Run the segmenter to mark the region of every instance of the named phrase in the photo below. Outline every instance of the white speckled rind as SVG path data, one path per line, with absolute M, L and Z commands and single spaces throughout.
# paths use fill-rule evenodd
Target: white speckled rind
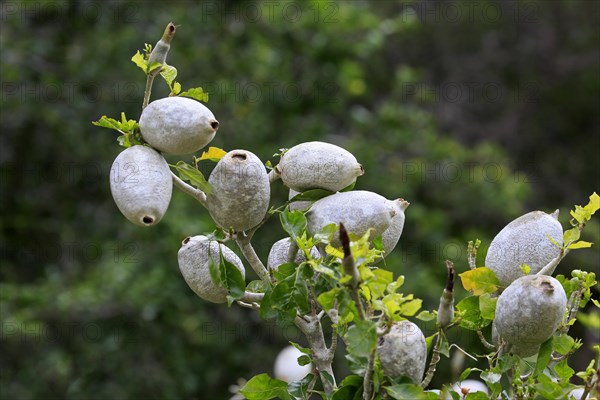
M 502 293 L 498 298 L 493 326 L 496 335 L 502 338 L 511 346 L 510 351 L 523 357 L 527 357 L 537 353 L 541 344 L 552 336 L 562 321 L 566 309 L 567 299 L 562 285 L 555 279 L 549 276 L 541 275 L 529 275 L 517 279 L 508 287 Z
M 421 382 L 425 370 L 427 353 L 427 347 L 424 336 L 418 326 L 411 322 L 406 320 L 395 323 L 391 329 L 383 338 L 383 343 L 379 344 L 377 350 L 381 364 L 386 375 L 392 377 L 409 376 L 417 385 Z
M 555 241 L 562 245 L 563 230 L 555 215 L 551 215 L 541 211 L 532 211 L 512 221 L 498 233 L 491 243 L 486 256 L 485 266 L 493 270 L 499 279 L 502 285 L 507 286 L 516 279 L 525 275 L 519 266 L 525 263 L 531 267 L 530 275 L 537 273 L 554 258 L 559 255 L 560 250 L 550 241 L 547 235 L 551 236 Z
M 216 286 L 210 275 L 209 265 L 209 253 L 215 263 L 219 264 L 220 260 L 219 246 L 221 249 L 224 259 L 236 266 L 240 271 L 245 279 L 245 270 L 241 260 L 234 252 L 224 245 L 220 244 L 216 241 L 209 241 L 207 237 L 202 235 L 186 238 L 183 242 L 178 254 L 178 262 L 180 270 L 188 286 L 201 298 L 214 303 L 223 303 L 227 301 L 227 291 L 225 288 Z
M 218 122 L 211 111 L 205 106 L 199 102 L 189 98 L 173 96 L 153 101 L 143 111 L 139 122 L 141 135 L 147 143 L 161 152 L 178 155 L 194 153 L 207 145 L 214 137 L 218 128 Z
M 282 264 L 287 263 L 287 259 L 289 250 L 291 245 L 291 240 L 289 237 L 277 241 L 272 246 L 268 256 L 267 265 L 268 269 L 273 270 L 278 270 L 278 267 Z M 298 250 L 295 258 L 293 263 L 299 264 L 307 260 L 301 250 Z M 315 246 L 311 250 L 311 254 L 314 258 L 318 258 L 321 256 Z
M 396 213 L 392 219 L 390 225 L 382 234 L 382 241 L 386 256 L 387 255 L 392 252 L 401 237 L 405 221 L 405 209 L 411 204 L 403 199 L 398 199 L 396 200 L 388 200 L 388 204 L 393 207 Z
M 371 227 L 373 230 L 370 237 L 374 238 L 380 235 L 389 227 L 396 212 L 387 199 L 375 193 L 367 191 L 350 191 L 337 193 L 320 199 L 314 203 L 306 215 L 308 223 L 308 231 L 313 235 L 319 232 L 326 226 L 332 223 L 338 225 L 341 221 L 348 232 L 357 236 L 363 236 Z M 338 235 L 334 235 L 330 244 L 337 247 L 341 245 Z
M 324 189 L 336 192 L 354 183 L 357 177 L 364 174 L 364 170 L 351 153 L 341 147 L 328 143 L 315 141 L 303 143 L 293 147 L 283 154 L 277 168 L 283 182 L 288 187 L 296 191 L 301 192 L 311 189 Z
M 152 226 L 160 221 L 168 208 L 172 193 L 172 177 L 166 160 L 156 151 L 149 147 L 140 145 L 127 148 L 118 155 L 112 165 L 110 173 L 110 187 L 113 198 L 121 213 L 131 222 L 140 226 Z
M 249 230 L 259 224 L 267 213 L 270 199 L 270 186 L 266 169 L 260 159 L 251 152 L 244 150 L 231 150 L 219 161 L 208 179 L 213 192 L 208 196 L 207 207 L 211 216 L 218 225 L 227 230 L 231 228 L 236 232 Z

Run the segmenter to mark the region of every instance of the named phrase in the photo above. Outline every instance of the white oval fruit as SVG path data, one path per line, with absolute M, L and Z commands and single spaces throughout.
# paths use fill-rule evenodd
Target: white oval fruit
M 173 96 L 151 102 L 143 111 L 139 123 L 141 135 L 146 142 L 158 150 L 167 154 L 191 154 L 206 146 L 214 137 L 219 125 L 212 112 L 205 106 L 199 102 L 189 98 Z
M 567 298 L 565 292 L 561 284 L 555 279 L 549 276 L 541 275 L 529 275 L 517 279 L 506 288 L 498 298 L 493 326 L 496 335 L 504 340 L 508 345 L 507 350 L 523 357 L 527 357 L 537 353 L 541 344 L 553 335 L 563 319 L 566 310 Z
M 394 324 L 390 331 L 382 337 L 377 349 L 381 364 L 386 375 L 393 378 L 403 376 L 410 377 L 416 384 L 420 384 L 425 370 L 427 353 L 427 347 L 423 333 L 414 323 L 404 320 Z
M 557 219 L 558 215 L 558 210 L 551 215 L 541 211 L 534 211 L 526 214 L 512 221 L 498 233 L 491 243 L 486 256 L 485 266 L 493 270 L 503 286 L 507 286 L 516 279 L 525 275 L 519 266 L 526 263 L 531 269 L 530 273 L 534 274 L 538 272 L 554 258 L 558 256 L 560 251 L 550 240 L 547 236 L 551 237 L 562 246 L 563 230 Z
M 401 198 L 396 200 L 388 200 L 388 203 L 394 208 L 395 214 L 392 218 L 390 225 L 382 234 L 382 242 L 385 253 L 387 255 L 395 248 L 401 236 L 405 221 L 405 210 L 410 204 L 410 203 Z
M 252 153 L 245 150 L 231 150 L 217 163 L 208 180 L 213 192 L 207 196 L 207 208 L 214 221 L 221 227 L 227 230 L 231 228 L 235 231 L 245 231 L 254 227 L 260 223 L 268 211 L 270 196 L 270 186 L 266 169 L 260 159 Z
M 214 240 L 209 240 L 206 236 L 198 235 L 199 236 L 189 237 L 183 240 L 182 245 L 178 253 L 178 262 L 180 270 L 188 286 L 201 298 L 214 303 L 223 303 L 227 301 L 227 290 L 216 285 L 211 278 L 209 267 L 209 256 L 218 265 L 220 262 L 220 250 L 224 259 L 236 266 L 245 279 L 245 270 L 241 260 L 234 252 L 224 245 Z
M 390 226 L 392 219 L 396 214 L 396 210 L 387 199 L 375 193 L 367 191 L 350 191 L 337 193 L 320 199 L 314 203 L 306 214 L 308 231 L 314 235 L 330 224 L 338 225 L 343 223 L 348 233 L 361 237 L 371 228 L 371 239 L 380 235 Z M 333 246 L 340 246 L 339 235 L 334 235 L 331 242 Z
M 357 177 L 365 174 L 362 166 L 350 152 L 338 146 L 328 143 L 315 141 L 300 144 L 293 147 L 283 154 L 276 170 L 280 175 L 283 182 L 286 186 L 296 191 L 301 192 L 311 189 L 324 189 L 336 192 L 354 183 Z
M 301 366 L 298 362 L 298 358 L 305 354 L 293 346 L 290 345 L 284 348 L 278 355 L 274 364 L 274 375 L 276 379 L 279 379 L 289 383 L 301 380 L 312 371 L 312 365 L 309 364 Z
M 288 262 L 288 254 L 292 243 L 290 237 L 279 240 L 273 244 L 269 253 L 267 263 L 267 268 L 271 270 L 278 270 L 278 267 L 283 264 Z M 299 264 L 307 260 L 301 250 L 298 250 L 293 261 L 294 263 Z M 318 258 L 321 256 L 315 246 L 311 250 L 311 254 L 314 258 Z
M 152 226 L 159 222 L 168 208 L 172 193 L 172 177 L 166 160 L 156 151 L 149 147 L 140 145 L 127 148 L 118 155 L 112 165 L 110 173 L 110 187 L 113 198 L 121 213 L 129 220 L 138 226 Z

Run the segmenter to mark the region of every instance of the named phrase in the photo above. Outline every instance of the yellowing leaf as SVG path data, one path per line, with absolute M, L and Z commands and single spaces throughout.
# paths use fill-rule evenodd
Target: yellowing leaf
M 420 299 L 414 299 L 400 304 L 400 313 L 404 316 L 414 316 L 421 307 L 422 305 L 422 300 Z
M 207 159 L 212 161 L 217 162 L 228 153 L 222 149 L 215 147 L 209 147 L 208 151 L 204 151 L 201 156 L 198 160 L 198 161 L 207 160 Z
M 588 248 L 592 246 L 592 243 L 584 241 L 576 241 L 578 242 L 571 243 L 568 247 L 569 249 L 573 249 Z
M 464 288 L 476 295 L 481 295 L 485 293 L 492 293 L 497 290 L 500 283 L 494 272 L 486 267 L 480 267 L 475 269 L 467 271 L 459 275 L 461 279 Z
M 200 87 L 196 87 L 198 88 L 193 88 L 183 92 L 179 94 L 181 96 L 190 97 L 202 102 L 208 102 L 208 97 L 209 99 L 208 93 L 204 92 L 202 88 Z
M 138 51 L 132 56 L 131 61 L 135 63 L 138 67 L 144 71 L 144 73 L 147 73 L 147 62 L 142 54 Z
M 599 208 L 600 210 L 600 196 L 595 192 L 588 198 L 590 199 L 589 203 L 583 208 L 591 215 L 593 215 Z
M 344 258 L 344 254 L 342 250 L 334 247 L 329 244 L 328 243 L 325 249 L 326 253 L 332 256 L 339 258 Z

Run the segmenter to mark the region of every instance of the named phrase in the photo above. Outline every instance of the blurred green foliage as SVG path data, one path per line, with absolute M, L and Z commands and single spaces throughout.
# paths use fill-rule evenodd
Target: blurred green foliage
M 0 176 L 1 244 L 1 327 L 0 392 L 3 398 L 103 399 L 108 398 L 228 398 L 228 385 L 261 372 L 271 372 L 273 358 L 288 340 L 302 341 L 296 330 L 264 323 L 251 311 L 208 304 L 194 296 L 178 272 L 176 254 L 183 237 L 213 230 L 208 214 L 184 194 L 175 193 L 169 212 L 158 226 L 147 230 L 130 225 L 110 199 L 108 170 L 119 150 L 114 134 L 89 124 L 104 114 L 117 118 L 123 110 L 130 119 L 139 116 L 145 78 L 129 58 L 146 43 L 155 43 L 169 20 L 179 25 L 168 62 L 178 68 L 183 90 L 200 85 L 210 94 L 208 105 L 222 124 L 212 145 L 226 149 L 245 148 L 267 162 L 278 149 L 309 140 L 330 141 L 351 150 L 367 170 L 355 188 L 375 191 L 389 198 L 402 197 L 411 202 L 402 239 L 386 262 L 393 273 L 406 275 L 405 289 L 424 299 L 426 308 L 434 309 L 444 284 L 445 259 L 453 259 L 459 272 L 466 270 L 466 241 L 479 237 L 483 243 L 478 265 L 482 265 L 486 246 L 507 222 L 531 209 L 561 210 L 561 222 L 567 227 L 569 207 L 587 202 L 587 196 L 599 187 L 599 4 L 585 1 L 472 1 L 360 2 L 356 1 L 264 2 L 6 1 L 0 6 L 2 19 Z M 598 246 L 569 256 L 557 273 L 576 267 L 598 271 Z M 273 219 L 258 232 L 255 245 L 261 257 L 284 232 Z M 433 386 L 455 379 L 448 360 L 443 360 Z M 598 222 L 586 227 L 585 240 L 600 243 Z M 288 196 L 284 188 L 275 184 L 272 204 L 280 205 Z M 169 93 L 164 82 L 157 82 L 152 96 L 156 99 Z M 598 341 L 597 336 L 579 326 L 575 332 L 585 340 Z M 477 338 L 461 337 L 451 339 L 468 346 Z M 576 363 L 587 364 L 586 346 Z

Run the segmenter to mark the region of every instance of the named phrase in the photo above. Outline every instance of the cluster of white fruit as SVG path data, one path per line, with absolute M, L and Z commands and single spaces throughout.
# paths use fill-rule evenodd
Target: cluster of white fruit
M 348 232 L 360 237 L 371 231 L 371 237 L 381 236 L 386 254 L 394 249 L 402 233 L 408 202 L 402 199 L 389 200 L 376 193 L 359 190 L 343 191 L 365 172 L 352 154 L 336 145 L 320 142 L 308 142 L 294 146 L 282 155 L 279 163 L 270 174 L 259 158 L 248 150 L 232 150 L 219 160 L 208 180 L 212 190 L 205 195 L 205 205 L 215 223 L 226 231 L 241 233 L 258 226 L 267 214 L 271 198 L 270 185 L 280 179 L 289 190 L 290 196 L 313 189 L 325 189 L 333 193 L 314 202 L 292 202 L 289 208 L 304 211 L 308 222 L 307 230 L 314 235 L 329 225 L 343 223 Z M 548 275 L 525 275 L 520 267 L 526 263 L 534 274 L 559 255 L 559 250 L 549 239 L 562 244 L 563 231 L 555 215 L 534 211 L 519 218 L 507 225 L 494 239 L 487 254 L 486 266 L 493 270 L 506 288 L 499 296 L 493 327 L 494 339 L 506 342 L 512 352 L 524 356 L 536 354 L 542 343 L 555 333 L 562 320 L 567 302 L 565 293 L 558 281 Z M 133 223 L 143 226 L 152 226 L 159 222 L 168 208 L 172 194 L 173 176 L 162 154 L 191 154 L 206 146 L 215 136 L 219 124 L 210 110 L 195 100 L 179 97 L 169 97 L 152 102 L 144 109 L 140 119 L 140 133 L 149 146 L 137 145 L 126 149 L 114 161 L 111 171 L 111 192 L 120 211 Z M 178 253 L 180 271 L 190 288 L 200 297 L 218 304 L 227 300 L 227 291 L 212 281 L 209 268 L 210 258 L 217 265 L 222 257 L 237 268 L 245 278 L 244 265 L 238 256 L 226 246 L 199 234 L 185 239 Z M 422 380 L 425 368 L 427 349 L 422 331 L 413 322 L 401 321 L 396 323 L 382 339 L 378 347 L 379 359 L 386 374 L 391 377 L 408 376 L 418 383 Z M 272 246 L 266 267 L 274 271 L 289 259 L 293 244 L 290 238 L 283 238 Z M 300 251 L 293 260 L 298 264 L 306 260 Z M 330 244 L 340 246 L 339 238 L 335 234 Z M 318 258 L 321 253 L 313 248 L 313 257 Z

